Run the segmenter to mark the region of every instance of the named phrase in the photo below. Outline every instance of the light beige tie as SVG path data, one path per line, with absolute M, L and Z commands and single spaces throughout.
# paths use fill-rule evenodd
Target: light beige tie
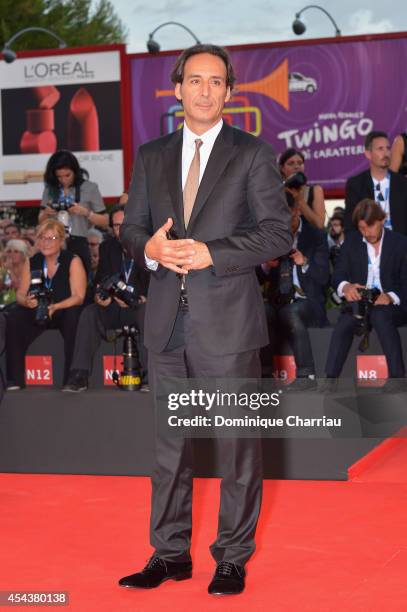
M 200 164 L 200 148 L 203 143 L 201 139 L 195 139 L 195 153 L 190 166 L 183 192 L 184 212 L 184 220 L 185 226 L 187 229 L 192 212 L 199 186 Z

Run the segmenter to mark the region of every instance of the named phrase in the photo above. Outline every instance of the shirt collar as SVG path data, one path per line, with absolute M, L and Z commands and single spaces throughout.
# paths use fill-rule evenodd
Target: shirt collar
M 374 185 L 375 188 L 377 184 L 381 184 L 380 185 L 382 189 L 390 180 L 390 175 L 389 173 L 381 180 L 379 180 L 375 179 L 371 174 L 371 178 Z
M 381 255 L 383 240 L 385 233 L 385 228 L 383 228 L 382 235 L 380 241 L 379 251 L 378 255 L 380 256 Z M 367 245 L 368 249 L 369 247 L 373 249 L 375 247 L 367 241 L 365 237 L 362 237 L 362 241 Z
M 212 145 L 215 141 L 223 126 L 223 120 L 221 119 L 214 126 L 202 134 L 198 135 L 191 131 L 184 121 L 183 136 L 183 142 L 188 146 L 195 146 L 196 139 L 202 139 L 203 145 L 208 144 Z

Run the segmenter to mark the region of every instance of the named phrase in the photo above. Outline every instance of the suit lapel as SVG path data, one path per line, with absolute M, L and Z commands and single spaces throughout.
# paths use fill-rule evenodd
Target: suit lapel
M 170 194 L 174 210 L 174 228 L 180 238 L 185 235 L 183 207 L 182 186 L 182 129 L 173 134 L 172 138 L 162 150 L 164 167 L 167 179 L 169 195 Z
M 361 284 L 366 284 L 368 277 L 368 262 L 369 264 L 367 245 L 363 240 L 361 234 L 359 234 L 360 238 L 359 244 L 360 252 L 360 256 L 356 258 L 356 268 L 360 273 L 354 276 L 361 279 Z
M 399 222 L 399 215 L 398 196 L 398 192 L 395 183 L 396 181 L 394 173 L 390 171 L 389 196 L 389 204 L 390 218 L 392 226 L 394 229 L 396 226 L 397 230 L 400 227 Z
M 372 199 L 375 200 L 374 186 L 373 183 L 374 182 L 371 174 L 369 170 L 366 172 L 365 179 L 365 187 L 364 192 L 368 195 L 364 196 Z
M 216 184 L 222 175 L 234 152 L 233 137 L 233 129 L 226 124 L 224 124 L 214 144 L 206 166 L 205 171 L 200 183 L 196 199 L 193 208 L 188 228 L 187 234 L 190 234 L 193 225 L 202 208 L 209 197 Z

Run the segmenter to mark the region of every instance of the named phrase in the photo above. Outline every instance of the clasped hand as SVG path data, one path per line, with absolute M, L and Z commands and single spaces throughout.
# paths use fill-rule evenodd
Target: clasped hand
M 173 225 L 173 221 L 170 217 L 165 224 L 159 228 L 146 244 L 145 253 L 148 258 L 158 262 L 163 266 L 179 274 L 187 274 L 189 270 L 199 270 L 214 265 L 208 248 L 205 243 L 191 239 L 178 239 L 172 240 L 167 238 L 167 233 Z

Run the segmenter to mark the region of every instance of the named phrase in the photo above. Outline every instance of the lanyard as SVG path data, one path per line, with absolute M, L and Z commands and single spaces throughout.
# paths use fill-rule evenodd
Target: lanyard
M 53 280 L 57 272 L 59 265 L 59 261 L 57 262 L 54 276 L 51 279 L 48 275 L 48 270 L 45 258 L 44 257 L 43 266 L 44 284 L 46 288 L 46 289 L 50 290 L 52 286 Z
M 134 259 L 131 259 L 127 265 L 125 257 L 123 253 L 122 251 L 122 253 L 123 268 L 126 284 L 130 283 L 129 282 L 129 280 L 134 264 Z

